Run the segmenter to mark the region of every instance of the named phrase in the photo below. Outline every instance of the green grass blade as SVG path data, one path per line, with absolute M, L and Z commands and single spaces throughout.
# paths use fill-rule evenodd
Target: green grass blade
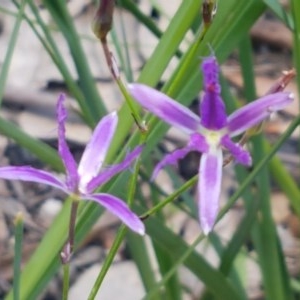
M 263 276 L 263 282 L 267 300 L 268 299 L 281 300 L 293 299 L 291 297 L 291 292 L 289 284 L 289 278 L 286 278 L 287 272 L 285 264 L 281 262 L 283 257 L 281 246 L 278 242 L 278 237 L 276 231 L 276 227 L 272 218 L 270 202 L 270 182 L 267 170 L 265 167 L 260 173 L 257 179 L 256 183 L 258 187 L 258 191 L 260 203 L 260 216 L 257 220 L 257 225 L 254 229 L 254 242 L 258 253 L 258 257 Z M 263 148 L 263 142 L 262 137 L 256 137 L 253 142 L 254 146 L 253 156 L 254 160 L 254 163 L 261 159 L 265 156 Z
M 256 92 L 253 66 L 254 64 L 252 54 L 252 45 L 251 41 L 250 36 L 245 36 L 240 43 L 239 48 L 239 55 L 242 74 L 244 86 L 244 90 L 245 98 L 246 98 L 248 102 L 253 101 L 256 97 Z
M 15 237 L 14 256 L 13 267 L 14 271 L 13 284 L 13 288 L 14 300 L 19 300 L 20 298 L 20 278 L 21 270 L 22 252 L 23 238 L 24 222 L 24 218 L 23 213 L 19 212 L 20 213 L 17 213 L 14 220 L 15 230 Z
M 276 183 L 285 194 L 288 198 L 290 202 L 290 204 L 298 218 L 300 218 L 300 191 L 295 181 L 291 175 L 283 164 L 277 156 L 274 156 L 271 161 L 269 167 L 271 176 L 276 182 Z M 264 148 L 266 152 L 266 153 L 270 152 L 271 147 L 270 144 L 265 141 L 264 144 Z
M 203 257 L 195 252 L 192 252 L 188 258 L 183 262 L 207 287 L 214 295 L 218 299 L 226 300 L 227 299 L 240 299 L 240 298 L 233 286 L 230 283 L 221 273 L 213 268 L 207 263 Z M 158 218 L 153 217 L 148 219 L 146 223 L 148 235 L 149 233 L 154 241 L 155 240 L 174 260 L 180 259 L 183 254 L 187 251 L 189 247 L 180 237 L 176 235 L 163 224 Z
M 92 127 L 94 123 L 93 119 L 89 112 L 89 108 L 86 102 L 83 94 L 75 79 L 72 76 L 62 56 L 58 46 L 52 36 L 52 33 L 49 27 L 44 21 L 40 15 L 40 11 L 33 2 L 29 2 L 30 8 L 36 19 L 36 23 L 31 20 L 25 13 L 24 18 L 32 29 L 55 64 L 61 73 L 69 90 L 73 97 L 77 100 L 82 112 L 82 116 L 88 125 Z M 39 25 L 44 36 L 44 38 L 36 26 Z M 14 4 L 18 7 L 18 3 L 14 0 L 13 0 Z
M 283 7 L 278 0 L 263 0 L 263 1 L 268 7 L 268 8 L 272 10 L 275 14 L 289 29 L 293 30 L 294 26 L 294 22 L 292 17 L 291 14 L 286 11 Z M 297 2 L 297 1 L 298 0 L 294 1 Z
M 0 134 L 8 137 L 12 139 L 21 146 L 22 146 L 38 157 L 42 161 L 47 164 L 51 166 L 54 170 L 64 172 L 64 168 L 60 158 L 57 153 L 53 148 L 42 142 L 26 134 L 22 131 L 14 124 L 5 120 L 0 117 Z
M 298 92 L 300 95 L 300 75 L 299 77 L 300 71 L 300 22 L 300 2 L 297 0 L 292 0 L 290 1 L 291 5 L 291 9 L 294 23 L 294 29 L 293 33 L 294 37 L 294 45 L 293 50 L 294 58 L 294 62 L 297 74 L 296 78 L 298 87 Z
M 156 283 L 155 277 L 155 273 L 151 264 L 149 255 L 147 245 L 144 239 L 131 232 L 127 232 L 127 241 L 130 253 L 138 268 L 145 290 L 147 291 L 151 290 Z M 155 294 L 156 299 L 160 299 L 159 292 Z
M 70 51 L 76 67 L 79 80 L 79 84 L 85 96 L 86 103 L 88 104 L 90 111 L 89 111 L 94 120 L 95 123 L 103 116 L 105 115 L 107 111 L 101 98 L 99 94 L 93 77 L 89 68 L 88 62 L 85 54 L 82 48 L 79 37 L 74 26 L 72 19 L 66 7 L 65 1 L 55 0 L 44 0 L 43 2 L 51 14 L 57 25 L 61 31 L 65 38 L 68 43 Z
M 157 243 L 158 242 L 153 241 L 153 245 L 158 263 L 161 276 L 164 277 L 176 262 L 175 258 L 170 257 L 169 253 Z M 177 272 L 174 270 L 173 274 L 171 275 L 165 283 L 164 287 L 165 289 L 165 293 L 163 299 L 178 300 L 182 299 L 182 291 L 180 282 L 178 276 Z

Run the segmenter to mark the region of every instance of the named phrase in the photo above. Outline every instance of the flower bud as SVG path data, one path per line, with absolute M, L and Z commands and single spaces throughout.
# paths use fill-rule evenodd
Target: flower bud
M 206 27 L 210 25 L 214 16 L 216 13 L 217 8 L 216 4 L 214 0 L 205 0 L 202 5 L 202 14 L 203 22 Z
M 100 4 L 95 17 L 92 23 L 92 28 L 94 33 L 101 41 L 105 41 L 106 39 L 107 33 L 111 30 L 113 18 L 114 2 L 114 0 L 100 0 Z

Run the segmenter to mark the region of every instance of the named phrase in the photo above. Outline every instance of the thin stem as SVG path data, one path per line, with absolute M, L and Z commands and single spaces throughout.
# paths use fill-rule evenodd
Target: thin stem
M 72 254 L 74 247 L 75 228 L 75 227 L 77 211 L 79 203 L 79 201 L 78 199 L 74 199 L 76 200 L 72 202 L 71 213 L 70 219 L 69 232 L 69 238 L 70 248 L 71 254 Z
M 143 220 L 147 218 L 151 215 L 162 209 L 165 206 L 179 196 L 185 191 L 193 185 L 195 184 L 198 178 L 198 175 L 196 175 L 185 183 L 178 189 L 172 194 L 165 199 L 165 200 L 160 202 L 147 211 L 147 212 L 140 216 L 140 219 Z
M 68 300 L 69 283 L 70 273 L 70 264 L 68 263 L 63 265 L 63 292 L 62 299 L 64 300 Z
M 80 199 L 75 194 L 72 198 L 72 202 L 71 209 L 69 225 L 69 234 L 68 239 L 62 250 L 61 255 L 61 259 L 63 266 L 63 300 L 67 300 L 68 298 L 69 285 L 70 275 L 70 262 L 74 247 L 75 231 L 76 219 L 78 207 Z
M 20 298 L 20 281 L 21 269 L 22 251 L 23 231 L 24 217 L 23 215 L 20 211 L 16 216 L 14 220 L 15 230 L 15 237 L 14 258 L 14 264 L 13 262 L 14 268 L 13 289 L 14 300 L 19 300 Z
M 68 239 L 62 250 L 61 255 L 61 259 L 63 264 L 67 264 L 70 262 L 71 256 L 73 252 L 74 246 L 75 230 L 77 211 L 80 199 L 75 194 L 72 198 L 72 202 L 71 209 L 69 225 L 69 232 Z
M 126 102 L 137 125 L 141 132 L 143 132 L 147 131 L 147 130 L 143 124 L 143 122 L 135 105 L 123 82 L 122 81 L 118 67 L 114 57 L 112 53 L 109 49 L 106 38 L 102 38 L 100 41 L 103 49 L 106 61 L 112 76 L 116 82 L 120 90 L 124 97 Z

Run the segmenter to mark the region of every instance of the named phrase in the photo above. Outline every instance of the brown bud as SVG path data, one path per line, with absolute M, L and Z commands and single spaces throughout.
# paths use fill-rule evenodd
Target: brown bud
M 290 81 L 296 76 L 296 72 L 295 69 L 291 69 L 291 70 L 281 72 L 284 74 L 275 82 L 275 83 L 269 90 L 266 94 L 267 95 L 283 91 Z
M 214 16 L 216 12 L 216 4 L 214 0 L 204 0 L 203 4 L 202 5 L 202 15 L 203 21 L 205 25 L 206 26 L 210 25 Z
M 94 33 L 101 41 L 106 40 L 107 33 L 111 30 L 113 18 L 114 2 L 114 0 L 100 0 L 100 4 L 95 16 L 95 17 L 92 23 L 92 28 Z

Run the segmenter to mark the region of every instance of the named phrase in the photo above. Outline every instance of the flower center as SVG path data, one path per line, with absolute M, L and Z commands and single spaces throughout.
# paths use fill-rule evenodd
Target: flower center
M 207 143 L 211 146 L 213 146 L 217 147 L 219 145 L 222 135 L 219 131 L 215 131 L 207 130 L 206 134 L 205 135 Z
M 213 149 L 217 149 L 219 146 L 221 142 L 222 137 L 226 134 L 226 129 L 216 130 L 211 130 L 202 127 L 200 130 L 201 135 L 205 137 L 205 140 L 209 147 L 209 148 Z

